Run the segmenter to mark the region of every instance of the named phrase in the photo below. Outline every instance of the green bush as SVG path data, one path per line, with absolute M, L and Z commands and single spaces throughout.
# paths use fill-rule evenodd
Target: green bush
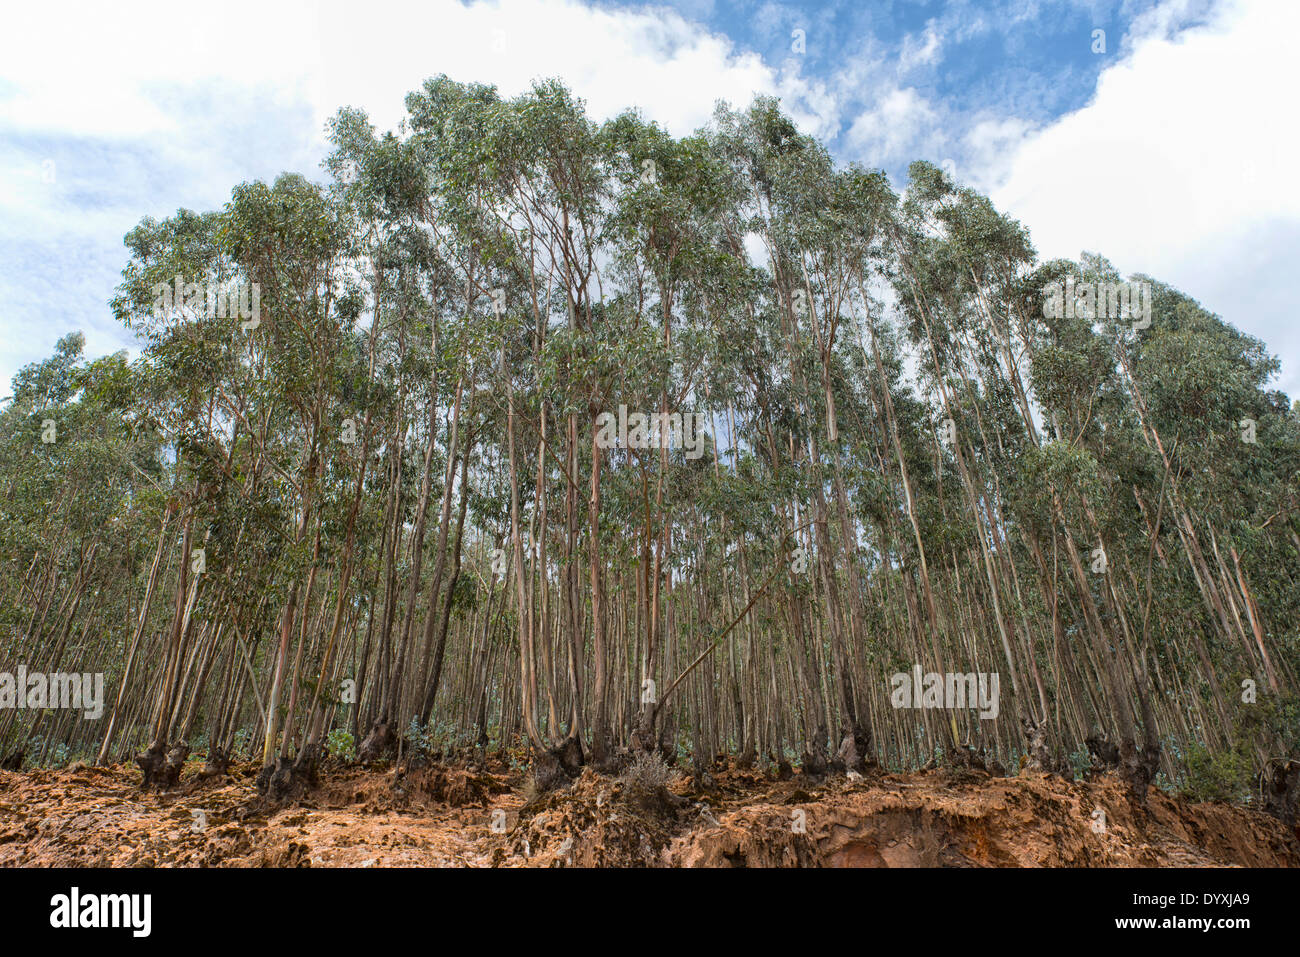
M 1238 704 L 1233 726 L 1231 749 L 1213 755 L 1200 743 L 1191 744 L 1183 758 L 1186 774 L 1182 789 L 1184 796 L 1197 801 L 1214 800 L 1250 804 L 1254 797 L 1259 754 L 1282 757 L 1300 754 L 1300 699 L 1294 696 L 1278 697 L 1261 695 L 1259 702 Z
M 351 761 L 355 759 L 356 753 L 355 740 L 349 731 L 337 727 L 329 732 L 325 740 L 325 747 L 328 755 L 332 758 L 343 761 Z
M 1225 751 L 1213 755 L 1200 743 L 1190 745 L 1186 755 L 1187 772 L 1183 792 L 1192 801 L 1219 801 L 1245 804 L 1251 796 L 1253 774 L 1252 761 L 1239 750 Z

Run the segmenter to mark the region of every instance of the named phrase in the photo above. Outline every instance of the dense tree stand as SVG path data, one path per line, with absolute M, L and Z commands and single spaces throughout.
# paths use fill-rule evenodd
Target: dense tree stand
M 840 164 L 770 98 L 720 108 L 696 134 L 676 137 L 633 110 L 598 123 L 560 82 L 541 82 L 517 96 L 436 76 L 405 98 L 405 122 L 390 134 L 353 108 L 332 118 L 324 174 L 238 184 L 219 210 L 143 219 L 129 234 L 113 314 L 139 342 L 139 353 L 86 358 L 84 336 L 65 335 L 49 358 L 22 369 L 0 411 L 0 613 L 9 672 L 0 672 L 0 750 L 5 768 L 136 761 L 146 789 L 176 788 L 192 744 L 211 792 L 252 761 L 265 799 L 290 802 L 314 788 L 318 766 L 415 779 L 465 755 L 529 773 L 548 799 L 634 773 L 654 806 L 661 769 L 687 768 L 706 793 L 722 772 L 852 790 L 862 778 L 929 768 L 963 774 L 1115 772 L 1137 808 L 1155 786 L 1295 817 L 1300 737 L 1300 411 L 1272 385 L 1280 364 L 1264 345 L 1156 277 L 1122 275 L 1101 255 L 1044 261 L 1022 225 L 935 165 L 918 160 L 899 184 L 877 168 Z

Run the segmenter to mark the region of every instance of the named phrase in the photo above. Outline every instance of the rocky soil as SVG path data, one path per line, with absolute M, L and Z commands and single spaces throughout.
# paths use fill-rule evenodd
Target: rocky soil
M 973 771 L 935 771 L 820 780 L 743 769 L 722 763 L 701 783 L 674 771 L 663 788 L 631 774 L 612 778 L 587 770 L 567 788 L 538 795 L 525 774 L 502 764 L 479 767 L 433 765 L 403 772 L 383 765 L 323 769 L 315 787 L 290 805 L 272 806 L 257 796 L 254 765 L 236 765 L 228 775 L 205 779 L 188 767 L 178 787 L 161 793 L 140 791 L 140 770 L 124 766 L 0 773 L 0 866 L 237 867 L 373 867 L 450 866 L 560 867 L 679 866 L 981 867 L 1284 866 L 1300 865 L 1300 839 L 1280 822 L 1257 811 L 1217 804 L 1191 804 L 1153 789 L 1145 809 L 1131 807 L 1120 784 L 1109 774 L 1074 783 L 1037 772 L 999 778 Z

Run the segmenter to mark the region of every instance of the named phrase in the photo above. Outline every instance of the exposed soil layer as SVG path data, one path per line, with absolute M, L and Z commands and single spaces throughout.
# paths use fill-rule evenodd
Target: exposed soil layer
M 161 792 L 141 791 L 139 769 L 126 766 L 0 773 L 0 866 L 556 866 L 825 866 L 848 867 L 977 866 L 1300 866 L 1300 836 L 1283 822 L 1255 811 L 1218 804 L 1191 804 L 1153 789 L 1146 810 L 1131 807 L 1121 784 L 1110 774 L 1077 783 L 1033 771 L 1011 778 L 947 771 L 831 779 L 823 782 L 720 765 L 709 776 L 706 791 L 679 773 L 663 788 L 585 770 L 568 788 L 538 795 L 523 774 L 500 764 L 484 770 L 435 765 L 399 773 L 389 766 L 321 768 L 315 787 L 287 804 L 271 804 L 256 792 L 257 766 L 232 764 L 228 774 L 205 773 L 188 764 L 179 786 Z

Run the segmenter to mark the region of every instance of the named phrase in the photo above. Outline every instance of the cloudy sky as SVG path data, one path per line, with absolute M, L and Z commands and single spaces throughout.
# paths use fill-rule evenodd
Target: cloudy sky
M 901 189 L 908 162 L 921 157 L 942 164 L 1026 224 L 1041 255 L 1076 257 L 1083 249 L 1103 254 L 1125 273 L 1142 272 L 1179 287 L 1240 328 L 1263 339 L 1284 364 L 1277 387 L 1300 395 L 1300 327 L 1290 313 L 1300 247 L 1300 191 L 1290 177 L 1300 142 L 1292 99 L 1300 88 L 1300 0 L 840 0 L 813 3 L 707 0 L 660 4 L 539 0 L 208 3 L 193 9 L 171 2 L 69 3 L 46 0 L 8 10 L 0 44 L 0 396 L 18 367 L 47 356 L 60 336 L 80 328 L 92 356 L 132 345 L 106 307 L 127 258 L 121 238 L 140 218 L 221 207 L 235 184 L 292 170 L 323 179 L 324 122 L 342 105 L 362 107 L 385 129 L 401 121 L 403 96 L 432 74 L 490 83 L 514 95 L 542 76 L 563 78 L 599 120 L 634 105 L 678 135 L 704 124 L 718 98 L 743 106 L 758 92 L 778 95 L 803 129 L 824 139 L 838 158 L 885 169 Z

